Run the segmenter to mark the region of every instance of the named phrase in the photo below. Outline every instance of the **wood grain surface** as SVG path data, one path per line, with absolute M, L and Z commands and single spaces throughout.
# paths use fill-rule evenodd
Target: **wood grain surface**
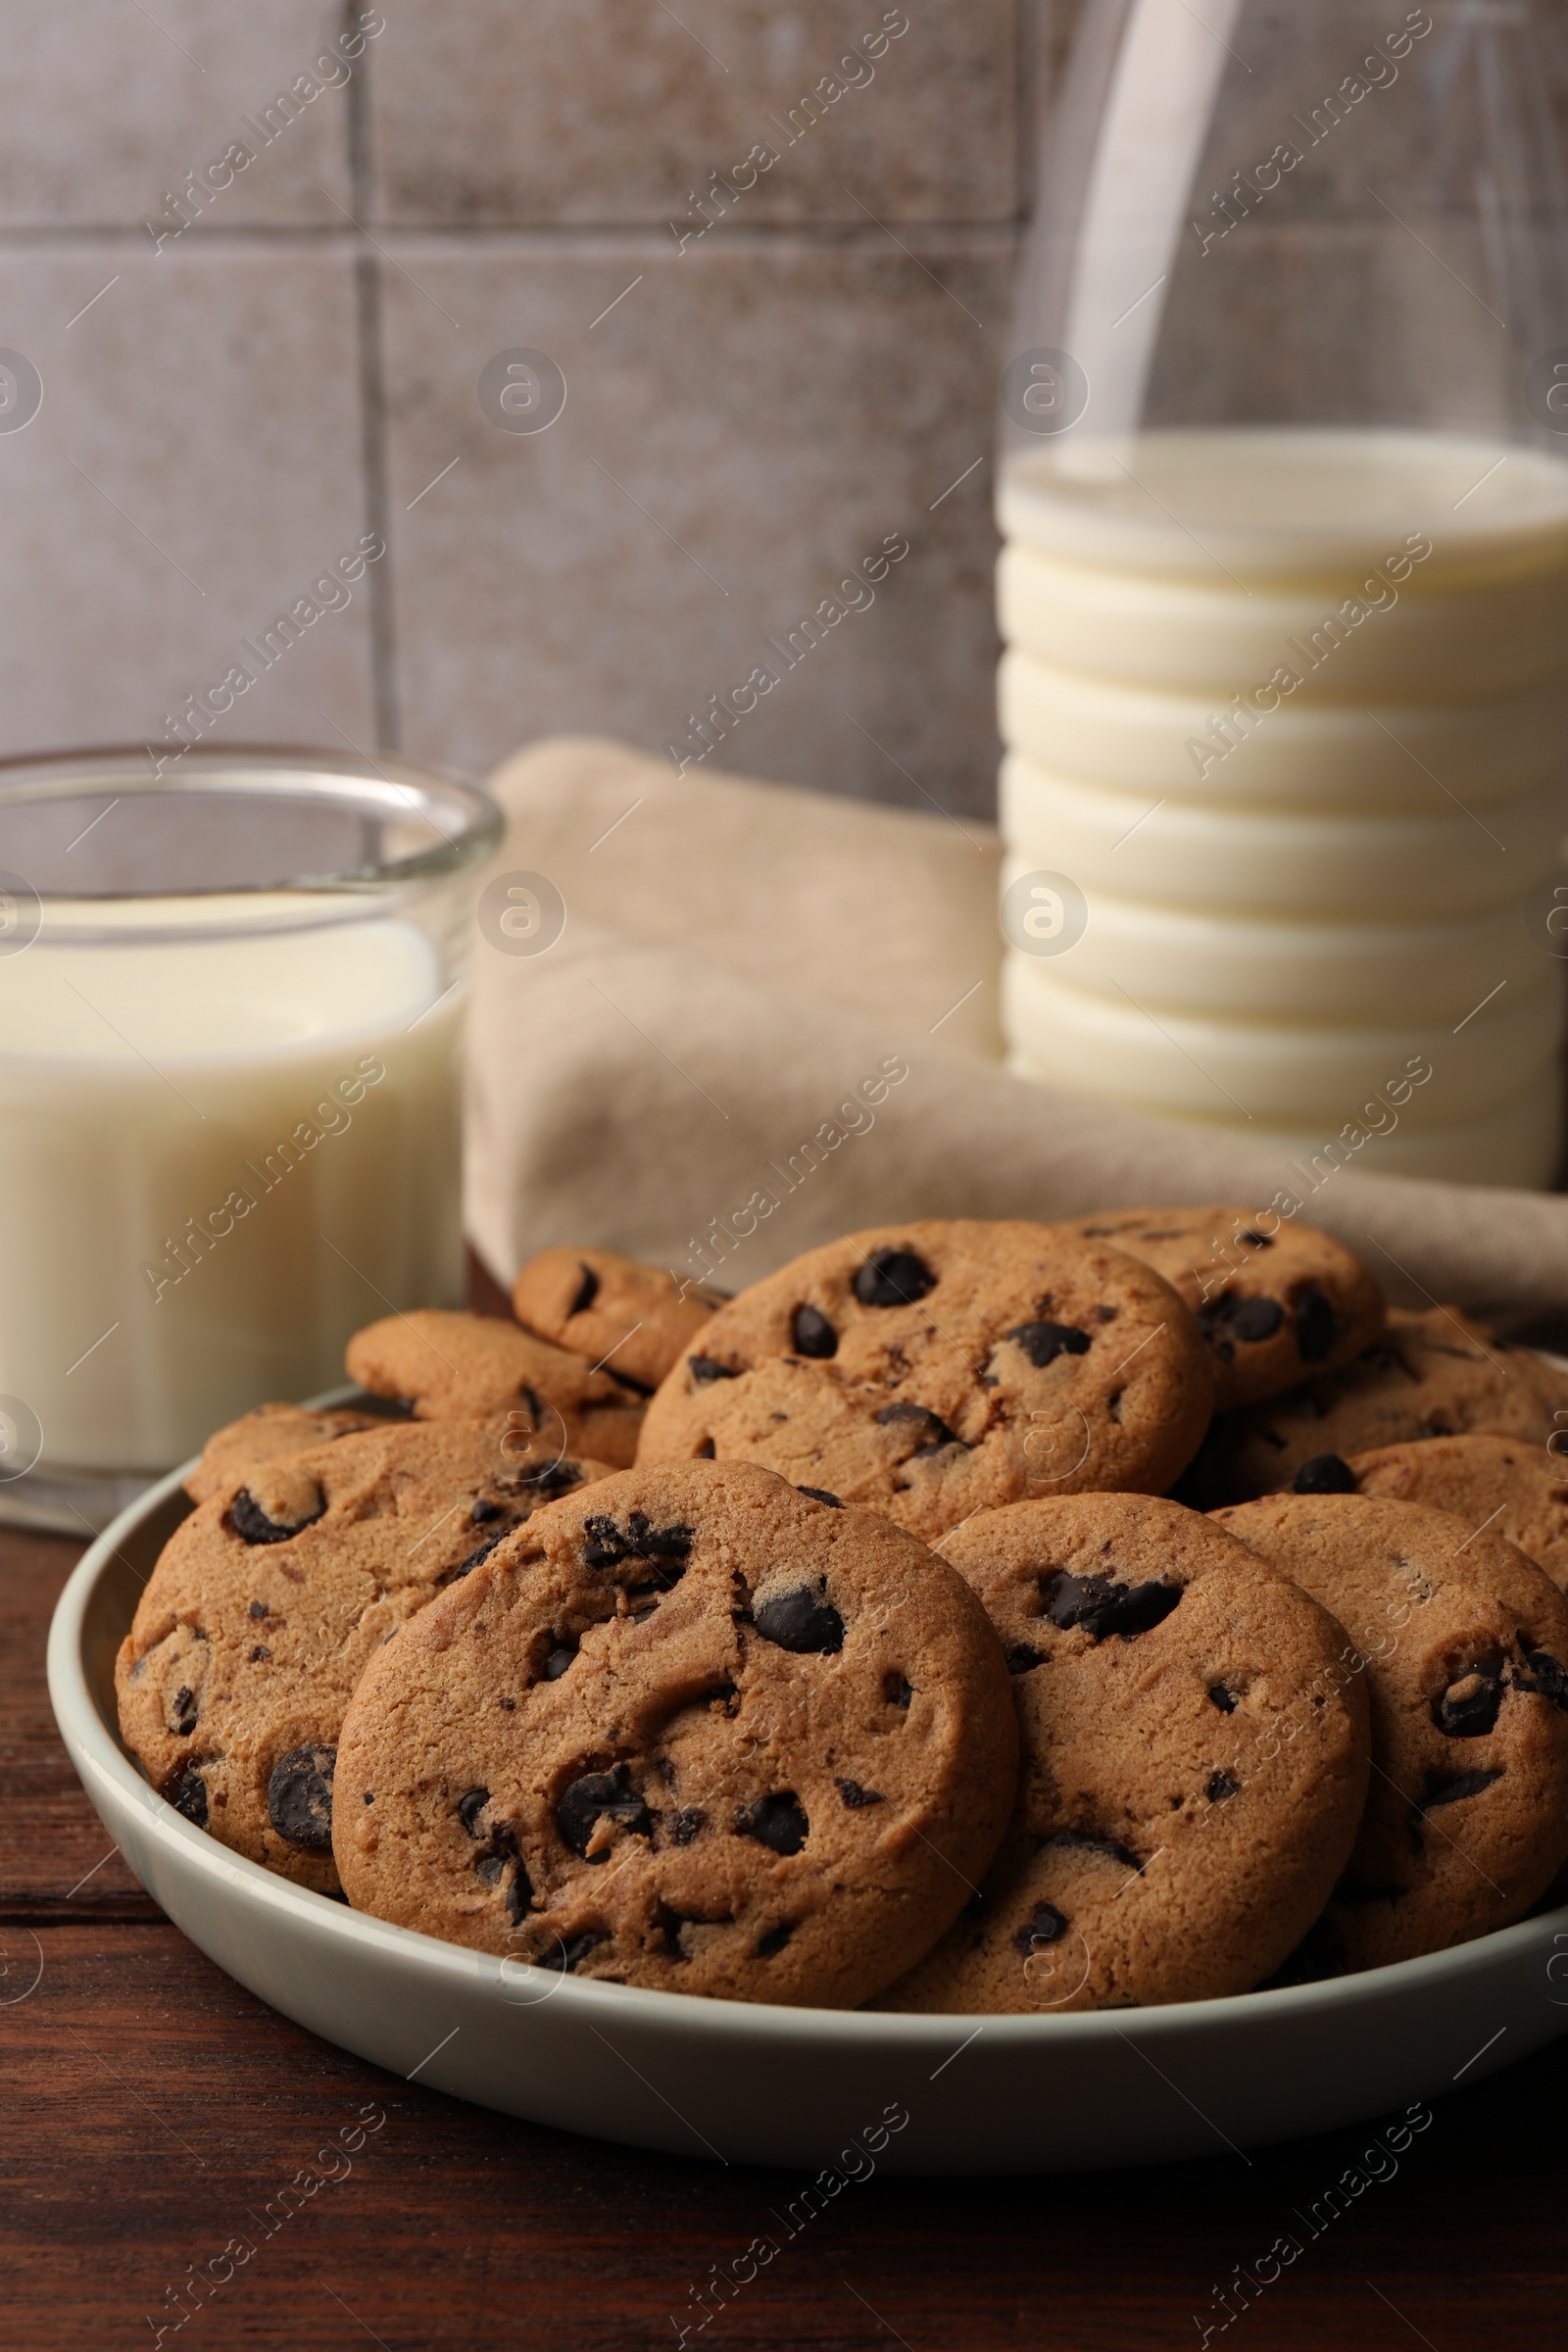
M 549 2348 L 549 2352 L 612 2352 L 687 2344 L 707 2352 L 862 2352 L 902 2344 L 910 2352 L 1160 2352 L 1209 2341 L 1253 2352 L 1350 2346 L 1358 2352 L 1502 2352 L 1559 2344 L 1568 2290 L 1568 2043 L 1434 2103 L 1431 2124 L 1396 2158 L 1374 2125 L 1273 2150 L 1136 2173 L 994 2180 L 861 2180 L 790 2237 L 785 2217 L 801 2179 L 644 2154 L 515 2123 L 387 2076 L 298 2029 L 220 1973 L 164 1919 L 110 1849 L 55 1734 L 42 1682 L 46 1622 L 77 1546 L 10 1533 L 0 1538 L 0 2338 L 7 2352 L 111 2352 L 157 2343 L 202 2352 L 244 2347 Z M 779 2249 L 704 2328 L 699 2290 L 761 2237 Z M 1304 2219 L 1348 2171 L 1363 2184 L 1314 2236 Z M 1257 2261 L 1286 2232 L 1303 2249 L 1273 2284 L 1256 2283 Z

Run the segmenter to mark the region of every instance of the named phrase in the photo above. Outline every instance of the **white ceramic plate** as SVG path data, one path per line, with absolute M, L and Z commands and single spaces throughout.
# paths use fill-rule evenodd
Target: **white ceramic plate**
M 1401 2108 L 1517 2061 L 1568 2029 L 1568 1908 L 1554 1910 L 1453 1950 L 1329 1983 L 1149 2010 L 1013 2018 L 924 2018 L 741 2004 L 629 1988 L 530 1969 L 382 1923 L 267 1873 L 191 1826 L 145 1784 L 119 1742 L 112 1669 L 143 1582 L 188 1504 L 175 1472 L 116 1520 L 84 1556 L 58 1604 L 49 1642 L 49 1689 L 62 1735 L 91 1799 L 131 1869 L 172 1921 L 221 1968 L 302 2026 L 396 2074 L 528 2120 L 676 2154 L 863 2175 L 866 2167 L 929 2174 L 1056 2171 L 1206 2156 L 1290 2138 Z

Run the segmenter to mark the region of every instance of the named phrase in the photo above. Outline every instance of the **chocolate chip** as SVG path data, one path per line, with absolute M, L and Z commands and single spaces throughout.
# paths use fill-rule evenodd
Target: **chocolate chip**
M 1092 1342 L 1090 1335 L 1078 1328 L 1049 1321 L 1027 1321 L 1009 1329 L 1002 1336 L 1016 1343 L 1035 1368 L 1045 1368 L 1061 1354 L 1081 1355 L 1089 1351 Z
M 566 1787 L 557 1804 L 557 1822 L 564 1842 L 580 1857 L 599 1863 L 609 1859 L 608 1845 L 590 1858 L 587 1851 L 600 1818 L 607 1815 L 633 1834 L 648 1835 L 651 1825 L 648 1808 L 642 1797 L 627 1785 L 625 1767 L 617 1764 L 610 1774 L 597 1773 L 581 1776 Z
M 963 1442 L 935 1412 L 912 1402 L 894 1402 L 878 1410 L 874 1417 L 877 1424 L 883 1426 L 907 1425 L 920 1441 L 914 1452 L 905 1459 L 917 1459 Z
M 1336 1453 L 1325 1453 L 1311 1457 L 1301 1465 L 1293 1483 L 1293 1492 L 1298 1494 L 1353 1494 L 1359 1492 L 1357 1476 L 1345 1459 Z
M 716 1458 L 716 1447 L 712 1438 L 709 1437 L 699 1448 L 695 1458 L 710 1460 Z
M 1500 1659 L 1494 1657 L 1481 1662 L 1454 1681 L 1431 1705 L 1432 1718 L 1438 1729 L 1450 1739 L 1487 1736 L 1494 1730 L 1503 1699 Z
M 938 1278 L 912 1250 L 885 1248 L 872 1252 L 856 1272 L 853 1287 L 857 1299 L 864 1306 L 891 1307 L 916 1303 L 935 1288 Z
M 519 1875 L 526 1885 L 526 1874 L 522 1871 L 516 1839 L 511 1825 L 499 1821 L 490 1828 L 481 1853 L 474 1861 L 475 1873 L 487 1884 L 498 1884 L 508 1861 L 517 1862 Z M 479 1817 L 488 1801 L 488 1791 L 480 1788 L 468 1792 L 459 1805 L 466 1832 L 477 1840 L 482 1835 Z
M 524 1483 L 536 1488 L 549 1497 L 561 1494 L 583 1483 L 583 1471 L 575 1463 L 563 1459 L 530 1476 Z
M 596 1272 L 585 1263 L 579 1261 L 581 1279 L 577 1291 L 567 1311 L 568 1319 L 586 1311 L 593 1303 L 600 1290 L 600 1279 Z
M 838 1336 L 832 1324 L 820 1310 L 808 1303 L 801 1303 L 794 1311 L 791 1328 L 794 1351 L 808 1358 L 823 1359 L 832 1357 L 837 1351 Z
M 258 1662 L 270 1660 L 272 1654 L 269 1646 L 259 1643 L 252 1646 L 248 1654 L 248 1662 Z
M 206 1829 L 209 1817 L 208 1789 L 200 1768 L 194 1760 L 186 1759 L 171 1771 L 160 1787 L 159 1793 L 172 1808 L 195 1827 Z
M 533 1899 L 533 1891 L 527 1871 L 518 1857 L 513 1877 L 507 1886 L 505 1906 L 514 1925 L 520 1925 L 530 1911 Z M 505 1858 L 509 1858 L 514 1849 L 509 1834 L 503 1847 L 500 1838 L 496 1842 L 502 1849 Z
M 1043 1653 L 1027 1644 L 1019 1643 L 1008 1646 L 1005 1655 L 1005 1661 L 1009 1675 L 1017 1675 L 1029 1672 L 1043 1662 Z
M 753 1957 L 772 1957 L 784 1948 L 792 1937 L 796 1922 L 788 1920 L 778 1923 L 763 1933 L 753 1948 Z
M 198 1709 L 192 1692 L 188 1687 L 180 1687 L 175 1692 L 172 1700 L 171 1729 L 179 1737 L 188 1737 L 195 1731 L 198 1721 Z
M 470 1524 L 481 1525 L 490 1523 L 503 1515 L 503 1504 L 481 1495 L 473 1503 L 469 1514 Z
M 511 1712 L 515 1711 L 516 1703 L 515 1699 L 509 1695 L 501 1695 L 498 1701 L 499 1706 L 505 1711 Z
M 1061 1937 L 1069 1924 L 1065 1916 L 1052 1903 L 1044 1902 L 1038 1904 L 1031 1918 L 1016 1931 L 1012 1938 L 1015 1949 L 1026 1958 L 1039 1949 L 1045 1948 Z
M 1224 1293 L 1200 1308 L 1198 1318 L 1205 1338 L 1211 1346 L 1220 1341 L 1248 1344 L 1259 1344 L 1275 1336 L 1285 1322 L 1284 1307 L 1273 1298 Z
M 465 1577 L 496 1548 L 511 1531 L 510 1523 L 480 1544 L 456 1566 L 443 1572 L 436 1581 L 439 1585 L 446 1586 Z
M 1221 1802 L 1239 1792 L 1240 1784 L 1222 1770 L 1216 1770 L 1209 1778 L 1206 1788 L 1207 1799 L 1211 1803 Z
M 694 1382 L 702 1386 L 717 1381 L 734 1379 L 740 1376 L 738 1368 L 726 1365 L 713 1358 L 699 1354 L 687 1358 L 688 1369 Z
M 844 1803 L 849 1809 L 858 1809 L 878 1804 L 886 1800 L 881 1792 L 868 1790 L 853 1779 L 840 1778 L 835 1781 Z
M 1223 1713 L 1229 1714 L 1235 1711 L 1238 1701 L 1235 1693 L 1223 1683 L 1217 1683 L 1208 1687 L 1206 1694 L 1211 1703 Z
M 687 1845 L 695 1839 L 707 1823 L 707 1814 L 699 1808 L 685 1808 L 675 1813 L 671 1825 L 672 1841 L 679 1845 Z
M 762 1638 L 789 1651 L 799 1654 L 827 1654 L 842 1650 L 845 1628 L 840 1613 L 808 1586 L 803 1586 L 770 1596 L 755 1608 L 752 1621 Z
M 1183 1589 L 1154 1580 L 1134 1586 L 1098 1576 L 1080 1578 L 1062 1570 L 1051 1577 L 1045 1592 L 1045 1614 L 1052 1624 L 1065 1630 L 1081 1626 L 1097 1643 L 1113 1635 L 1130 1638 L 1159 1625 L 1179 1604 Z
M 553 1635 L 555 1645 L 544 1659 L 542 1670 L 543 1679 L 550 1681 L 559 1680 L 568 1669 L 578 1653 L 580 1642 L 576 1635 Z
M 883 1695 L 885 1702 L 903 1710 L 909 1709 L 913 1693 L 911 1685 L 901 1673 L 891 1672 L 883 1677 Z
M 827 1491 L 808 1486 L 799 1486 L 796 1491 L 830 1507 L 841 1508 L 845 1507 L 840 1497 Z
M 1303 1361 L 1319 1361 L 1332 1350 L 1340 1336 L 1341 1326 L 1329 1301 L 1313 1284 L 1302 1284 L 1294 1295 L 1298 1348 Z
M 808 1818 L 792 1790 L 767 1795 L 751 1806 L 737 1808 L 735 1824 L 738 1833 L 762 1844 L 777 1855 L 792 1856 L 802 1850 L 808 1834 Z
M 662 1938 L 665 1951 L 672 1960 L 683 1963 L 692 1957 L 683 1940 L 687 1929 L 712 1923 L 703 1921 L 698 1915 L 678 1912 L 661 1899 L 658 1904 L 656 1916 L 658 1930 Z
M 589 1931 L 581 1934 L 568 1942 L 563 1943 L 558 1938 L 555 1952 L 540 1956 L 534 1965 L 562 1973 L 573 1973 L 596 1947 L 610 1938 L 604 1932 Z
M 1528 1676 L 1516 1675 L 1515 1680 L 1519 1687 L 1544 1696 L 1560 1709 L 1568 1712 L 1568 1669 L 1550 1653 L 1530 1647 L 1527 1637 L 1521 1636 L 1521 1647 L 1525 1648 Z
M 476 1787 L 466 1791 L 458 1801 L 457 1811 L 463 1827 L 469 1837 L 476 1839 L 481 1836 L 479 1817 L 489 1802 L 490 1791 L 482 1787 Z
M 286 1541 L 322 1516 L 326 1505 L 318 1489 L 318 1507 L 294 1523 L 277 1523 L 267 1516 L 247 1488 L 241 1488 L 229 1508 L 228 1521 L 233 1531 L 248 1544 L 269 1544 Z
M 248 1607 L 248 1616 L 253 1620 L 263 1620 L 269 1615 L 269 1605 L 262 1600 L 252 1600 Z
M 1418 1810 L 1422 1813 L 1478 1795 L 1503 1776 L 1502 1768 L 1478 1770 L 1462 1775 L 1446 1778 L 1432 1774 L 1428 1778 L 1426 1791 Z
M 672 1588 L 687 1567 L 695 1532 L 688 1526 L 678 1525 L 656 1530 L 642 1511 L 631 1511 L 623 1530 L 606 1514 L 590 1514 L 584 1521 L 584 1562 L 591 1568 L 613 1567 L 632 1557 L 652 1564 L 662 1571 L 654 1579 L 663 1591 Z
M 306 1850 L 330 1851 L 332 1792 L 336 1746 L 307 1742 L 287 1752 L 274 1766 L 268 1785 L 268 1808 L 271 1824 L 281 1837 Z
M 1268 1249 L 1275 1246 L 1273 1239 L 1253 1230 L 1250 1230 L 1239 1234 L 1236 1238 L 1241 1245 L 1255 1249 Z

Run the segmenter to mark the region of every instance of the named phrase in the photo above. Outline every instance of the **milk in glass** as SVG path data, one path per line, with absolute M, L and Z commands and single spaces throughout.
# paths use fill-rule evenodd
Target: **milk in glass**
M 388 918 L 235 937 L 139 938 L 130 914 L 124 944 L 51 944 L 48 916 L 25 952 L 0 960 L 0 1393 L 21 1399 L 39 1422 L 46 1470 L 156 1472 L 195 1451 L 214 1428 L 265 1397 L 296 1398 L 340 1383 L 345 1336 L 394 1306 L 460 1300 L 458 1038 L 462 991 L 444 994 L 434 949 L 415 924 Z

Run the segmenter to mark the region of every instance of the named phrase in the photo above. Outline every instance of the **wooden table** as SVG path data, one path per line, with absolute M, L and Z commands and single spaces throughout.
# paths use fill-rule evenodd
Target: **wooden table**
M 675 2346 L 701 2284 L 766 2232 L 802 2184 L 796 2178 L 648 2155 L 512 2122 L 380 2073 L 274 2015 L 202 1957 L 140 1891 L 96 1819 L 57 1739 L 43 1683 L 47 1619 L 79 1547 L 59 1539 L 0 1536 L 0 2345 L 25 2352 L 151 2346 L 220 2352 L 230 2347 L 548 2347 L 550 2352 Z M 688 2344 L 714 2352 L 733 2347 L 1081 2352 L 1198 2346 L 1203 2323 L 1228 2346 L 1447 2352 L 1561 2344 L 1568 2288 L 1568 2040 L 1511 2072 L 1437 2101 L 1432 2126 L 1315 2240 L 1297 2223 L 1374 2140 L 1375 2126 L 1255 2154 L 1130 2174 L 972 2181 L 869 2180 L 845 2191 Z M 1284 2231 L 1304 2239 L 1304 2252 L 1222 2334 L 1213 2290 L 1253 2267 Z M 317 2151 L 369 2125 L 352 2165 L 266 2238 L 257 2218 L 298 2172 L 341 2172 Z M 210 2264 L 232 2278 L 199 2295 L 189 2277 Z

